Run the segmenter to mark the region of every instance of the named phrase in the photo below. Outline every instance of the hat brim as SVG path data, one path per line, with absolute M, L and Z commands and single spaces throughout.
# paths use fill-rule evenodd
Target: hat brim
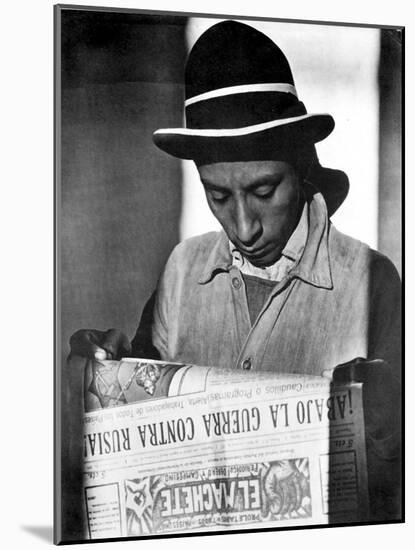
M 299 116 L 275 120 L 242 128 L 224 129 L 198 129 L 182 128 L 160 129 L 153 133 L 153 142 L 162 150 L 173 156 L 183 159 L 198 159 L 202 158 L 213 159 L 219 158 L 252 159 L 262 158 L 276 150 L 294 150 L 308 144 L 314 144 L 326 138 L 334 128 L 334 118 L 328 114 L 307 114 Z
M 347 197 L 349 190 L 349 180 L 347 176 L 343 171 L 327 168 L 322 166 L 318 163 L 313 165 L 313 166 L 308 175 L 306 182 L 311 183 L 322 193 L 326 203 L 329 217 L 331 217 L 339 208 Z

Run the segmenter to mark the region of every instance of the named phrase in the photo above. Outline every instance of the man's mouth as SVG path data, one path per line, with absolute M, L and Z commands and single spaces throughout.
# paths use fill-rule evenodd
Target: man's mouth
M 257 259 L 262 257 L 268 254 L 269 250 L 269 246 L 265 245 L 264 246 L 251 249 L 245 249 L 242 247 L 238 247 L 242 255 L 248 258 Z
M 273 264 L 279 256 L 278 251 L 277 253 L 278 246 L 274 244 L 267 243 L 266 245 L 259 247 L 248 249 L 241 247 L 237 247 L 239 251 L 252 265 L 263 268 Z

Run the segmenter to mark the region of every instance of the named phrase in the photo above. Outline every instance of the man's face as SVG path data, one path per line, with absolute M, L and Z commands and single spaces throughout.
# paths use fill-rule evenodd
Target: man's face
M 224 162 L 199 165 L 198 169 L 201 180 L 204 186 L 209 207 L 224 229 L 228 237 L 241 253 L 256 267 L 265 267 L 271 265 L 279 258 L 283 249 L 295 227 L 298 220 L 299 199 L 300 195 L 299 179 L 297 173 L 292 165 L 282 161 L 245 161 L 243 162 Z

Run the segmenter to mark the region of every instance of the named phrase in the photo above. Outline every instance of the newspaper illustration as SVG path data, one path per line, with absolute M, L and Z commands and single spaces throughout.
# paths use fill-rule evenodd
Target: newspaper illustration
M 272 528 L 361 521 L 366 518 L 368 507 L 367 480 L 361 384 L 334 388 L 326 378 L 219 369 L 136 359 L 119 361 L 89 362 L 85 377 L 84 454 L 84 510 L 87 528 L 86 537 L 92 539 L 208 531 L 212 530 Z

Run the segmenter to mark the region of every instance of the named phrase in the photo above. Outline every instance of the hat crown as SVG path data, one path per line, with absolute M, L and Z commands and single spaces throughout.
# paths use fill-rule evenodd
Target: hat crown
M 185 110 L 186 128 L 160 129 L 153 134 L 154 141 L 158 147 L 179 158 L 192 159 L 199 163 L 208 162 L 267 160 L 284 160 L 295 163 L 303 150 L 328 136 L 334 128 L 334 119 L 328 114 L 308 114 L 304 105 L 298 98 L 289 64 L 284 54 L 275 43 L 261 32 L 245 24 L 235 21 L 223 21 L 212 26 L 200 36 L 190 52 L 185 71 Z
M 198 40 L 193 47 L 188 59 L 185 72 L 186 90 L 186 99 L 218 89 L 230 87 L 262 83 L 283 83 L 294 85 L 292 73 L 288 62 L 284 54 L 275 43 L 261 32 L 247 25 L 234 21 L 224 21 L 210 27 Z

